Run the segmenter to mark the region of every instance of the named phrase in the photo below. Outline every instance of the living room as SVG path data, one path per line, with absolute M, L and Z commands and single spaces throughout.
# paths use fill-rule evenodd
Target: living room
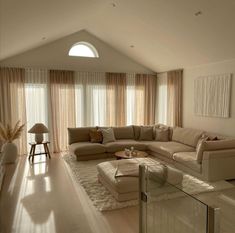
M 217 222 L 208 229 L 209 209 L 218 202 L 221 216 L 218 220 L 215 207 L 213 218 L 220 221 L 220 232 L 234 232 L 235 227 L 230 216 L 234 213 L 235 145 L 235 83 L 233 79 L 235 71 L 234 30 L 232 26 L 235 5 L 232 0 L 220 1 L 139 1 L 63 1 L 37 2 L 0 0 L 0 143 L 1 148 L 0 199 L 0 233 L 17 232 L 107 232 L 111 233 L 128 232 L 191 232 L 218 232 Z M 163 189 L 173 210 L 146 209 L 144 199 L 150 201 L 149 205 L 163 198 Z M 143 177 L 153 182 L 154 191 L 141 190 Z M 173 188 L 181 198 L 181 210 L 174 202 Z M 198 202 L 182 202 L 184 193 Z M 146 165 L 145 174 L 138 173 L 140 164 Z M 156 177 L 159 173 L 164 182 L 158 186 Z M 182 212 L 184 205 L 189 206 L 187 214 Z M 208 207 L 206 212 L 199 202 Z M 158 170 L 150 174 L 151 167 Z M 143 222 L 144 214 L 149 221 Z M 169 195 L 169 188 L 165 183 L 172 187 Z

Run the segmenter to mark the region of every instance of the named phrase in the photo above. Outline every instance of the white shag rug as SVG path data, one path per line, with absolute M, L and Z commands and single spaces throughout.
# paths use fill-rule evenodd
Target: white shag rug
M 68 166 L 66 168 L 71 169 L 73 177 L 75 178 L 76 182 L 80 183 L 93 203 L 94 206 L 100 211 L 119 209 L 131 206 L 135 206 L 138 205 L 138 200 L 133 200 L 121 202 L 118 202 L 106 188 L 98 181 L 97 174 L 98 174 L 97 170 L 96 165 L 103 162 L 109 161 L 112 159 L 103 159 L 84 161 L 77 161 L 75 157 L 70 155 L 64 155 L 63 158 L 66 162 Z M 198 179 L 188 174 L 184 174 L 181 189 L 186 192 L 192 194 L 200 193 L 205 192 L 217 191 L 233 187 L 234 186 L 225 181 L 221 181 L 210 183 L 205 182 Z

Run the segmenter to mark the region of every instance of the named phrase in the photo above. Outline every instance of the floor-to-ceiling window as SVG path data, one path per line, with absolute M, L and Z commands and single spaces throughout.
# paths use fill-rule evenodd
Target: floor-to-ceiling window
M 47 71 L 45 70 L 26 69 L 26 76 L 25 91 L 26 109 L 27 127 L 27 131 L 36 123 L 42 123 L 48 126 L 49 117 L 48 110 L 48 98 Z M 28 143 L 34 141 L 34 135 L 28 133 L 27 135 L 27 139 Z M 46 134 L 44 139 L 48 139 L 48 135 Z M 37 149 L 42 149 L 39 147 L 37 147 Z

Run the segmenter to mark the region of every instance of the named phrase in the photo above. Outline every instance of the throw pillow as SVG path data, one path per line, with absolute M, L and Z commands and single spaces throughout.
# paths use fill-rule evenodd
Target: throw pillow
M 196 158 L 198 162 L 198 163 L 202 163 L 203 154 L 204 150 L 204 142 L 208 140 L 210 138 L 205 135 L 203 135 L 199 140 L 196 147 Z
M 110 142 L 114 142 L 115 140 L 114 132 L 112 128 L 107 128 L 109 129 L 100 129 L 102 133 L 103 139 L 103 144 Z
M 162 127 L 160 128 L 156 128 L 155 131 L 155 140 L 158 141 L 165 142 L 169 141 L 169 129 L 166 127 Z
M 152 141 L 153 139 L 153 127 L 151 126 L 141 126 L 140 129 L 140 135 L 139 140 L 146 141 Z
M 102 132 L 99 130 L 90 130 L 89 135 L 90 137 L 90 141 L 93 143 L 102 143 L 103 139 Z

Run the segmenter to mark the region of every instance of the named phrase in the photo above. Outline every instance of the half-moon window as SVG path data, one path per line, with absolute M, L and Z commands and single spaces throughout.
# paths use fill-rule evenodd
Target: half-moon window
M 75 44 L 74 44 L 69 51 L 69 56 L 87 57 L 97 57 L 95 58 L 99 57 L 98 53 L 95 47 L 91 44 L 87 42 L 79 42 Z

